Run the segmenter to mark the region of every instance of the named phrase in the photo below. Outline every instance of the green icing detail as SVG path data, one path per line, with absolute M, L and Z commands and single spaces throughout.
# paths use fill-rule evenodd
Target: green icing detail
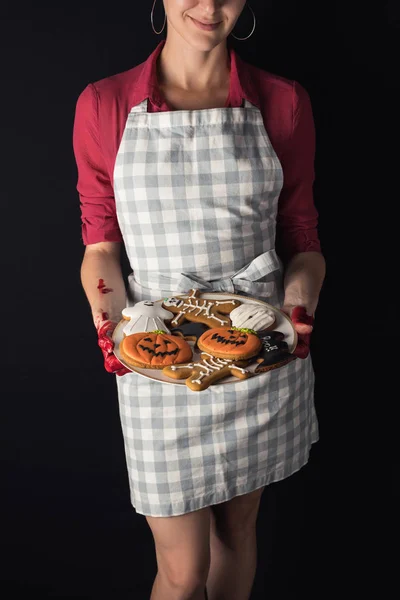
M 231 329 L 236 330 L 249 334 L 257 335 L 256 331 L 252 329 L 248 328 L 239 328 L 232 326 Z

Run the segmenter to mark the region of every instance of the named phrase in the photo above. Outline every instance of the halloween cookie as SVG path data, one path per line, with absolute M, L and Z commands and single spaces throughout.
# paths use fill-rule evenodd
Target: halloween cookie
M 252 373 L 243 368 L 247 361 L 234 361 L 227 359 L 216 358 L 210 354 L 203 352 L 199 361 L 183 365 L 172 365 L 163 369 L 163 373 L 169 377 L 175 379 L 186 379 L 186 385 L 194 391 L 201 391 L 207 388 L 212 384 L 225 377 L 232 375 L 240 379 L 246 379 L 252 376 Z
M 180 336 L 189 341 L 196 343 L 198 339 L 204 332 L 208 330 L 208 327 L 202 323 L 198 322 L 193 322 L 189 321 L 183 323 L 179 327 L 175 327 L 171 329 L 171 334 Z
M 230 319 L 228 315 L 234 308 L 240 306 L 241 302 L 237 300 L 212 300 L 198 297 L 200 290 L 192 289 L 190 295 L 166 298 L 162 304 L 164 308 L 176 314 L 170 324 L 174 326 L 180 326 L 185 320 L 203 323 L 209 328 L 216 327 L 230 327 L 231 323 Z
M 249 330 L 233 328 L 212 328 L 205 332 L 198 340 L 197 344 L 201 351 L 210 353 L 215 357 L 240 360 L 252 358 L 258 354 L 262 346 L 261 340 L 255 333 Z
M 153 331 L 151 332 L 140 332 L 124 337 L 120 344 L 120 354 L 122 359 L 129 365 L 136 367 L 155 369 L 162 369 L 166 366 L 178 363 L 185 363 L 191 360 L 193 355 L 191 347 L 183 338 L 167 334 L 162 331 Z
M 158 303 L 146 300 L 138 302 L 133 307 L 127 307 L 122 310 L 122 316 L 127 322 L 123 328 L 123 333 L 127 336 L 131 335 L 135 333 L 158 330 L 163 330 L 167 333 L 170 333 L 164 322 L 169 321 L 174 317 L 173 313 L 163 308 L 161 302 Z
M 278 368 L 296 359 L 296 357 L 288 351 L 288 345 L 284 340 L 284 334 L 279 331 L 273 331 L 261 337 L 262 344 L 262 348 L 256 362 L 259 363 L 254 372 L 257 373 L 266 372 L 276 368 Z
M 256 331 L 257 332 L 265 331 L 272 328 L 276 319 L 274 311 L 267 307 L 261 304 L 243 304 L 231 311 L 230 317 L 232 325 L 238 328 L 248 328 Z

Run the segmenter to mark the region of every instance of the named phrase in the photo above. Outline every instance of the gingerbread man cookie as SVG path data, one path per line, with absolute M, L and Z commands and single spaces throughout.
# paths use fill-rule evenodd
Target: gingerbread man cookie
M 127 336 L 137 333 L 158 330 L 162 330 L 169 334 L 170 332 L 166 326 L 164 321 L 169 321 L 174 317 L 173 313 L 165 309 L 159 301 L 158 303 L 146 300 L 138 302 L 133 307 L 127 307 L 122 310 L 122 317 L 128 321 L 123 328 L 123 333 Z
M 230 327 L 231 321 L 227 315 L 235 308 L 240 306 L 241 302 L 236 300 L 214 300 L 198 298 L 200 290 L 192 289 L 189 296 L 182 296 L 166 298 L 162 304 L 162 306 L 177 315 L 171 320 L 171 325 L 178 326 L 185 320 L 203 323 L 209 327 Z
M 223 378 L 232 375 L 243 380 L 252 376 L 251 372 L 243 368 L 247 361 L 235 361 L 227 359 L 216 358 L 206 352 L 202 352 L 199 361 L 187 364 L 177 364 L 163 368 L 163 373 L 169 377 L 175 379 L 186 379 L 186 384 L 192 391 L 201 391 L 208 388 L 210 385 Z

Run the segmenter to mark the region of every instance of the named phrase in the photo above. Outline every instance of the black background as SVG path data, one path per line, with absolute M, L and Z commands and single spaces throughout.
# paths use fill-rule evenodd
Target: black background
M 130 502 L 114 377 L 105 372 L 79 274 L 84 249 L 81 240 L 76 168 L 72 150 L 72 129 L 76 99 L 87 83 L 130 68 L 146 59 L 160 39 L 150 30 L 151 0 L 123 2 L 2 3 L 1 35 L 2 237 L 1 265 L 3 354 L 2 367 L 2 444 L 1 541 L 3 546 L 0 589 L 4 598 L 25 597 L 148 599 L 156 570 L 153 540 L 144 516 L 136 514 Z M 390 153 L 390 140 L 397 145 L 394 113 L 398 95 L 398 9 L 394 3 L 324 2 L 252 0 L 258 27 L 250 40 L 233 44 L 242 58 L 272 72 L 299 81 L 311 95 L 317 133 L 315 200 L 320 214 L 320 236 L 327 263 L 327 276 L 322 293 L 311 347 L 316 375 L 316 402 L 321 438 L 312 450 L 309 464 L 294 476 L 265 490 L 258 519 L 259 561 L 252 599 L 328 598 L 337 591 L 358 594 L 363 585 L 370 589 L 383 555 L 387 568 L 376 585 L 385 586 L 391 570 L 384 539 L 393 532 L 392 497 L 386 488 L 392 466 L 396 474 L 393 398 L 389 384 L 388 360 L 396 360 L 390 315 L 398 313 L 392 287 L 396 191 L 387 187 L 396 177 L 396 150 Z M 241 35 L 249 23 L 243 16 Z

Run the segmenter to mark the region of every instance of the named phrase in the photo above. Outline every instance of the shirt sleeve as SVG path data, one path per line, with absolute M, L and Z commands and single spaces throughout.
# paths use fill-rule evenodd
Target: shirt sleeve
M 85 245 L 106 241 L 115 242 L 122 242 L 122 237 L 117 220 L 114 193 L 101 148 L 99 134 L 98 105 L 98 97 L 94 85 L 90 83 L 81 93 L 77 100 L 73 130 L 73 147 L 78 173 L 78 179 L 76 188 L 79 194 L 82 226 L 82 238 Z
M 315 206 L 313 195 L 315 144 L 315 130 L 311 104 L 307 91 L 299 84 L 294 81 L 293 92 L 293 124 L 291 137 L 283 149 L 281 160 L 283 170 L 284 182 L 278 204 L 276 248 L 282 258 L 286 263 L 295 253 L 313 251 L 322 252 L 317 230 L 318 218 L 318 213 Z

